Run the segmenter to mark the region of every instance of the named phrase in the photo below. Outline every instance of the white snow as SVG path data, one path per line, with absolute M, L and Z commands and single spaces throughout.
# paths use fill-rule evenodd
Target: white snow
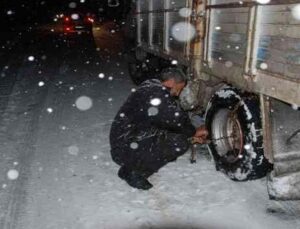
M 230 61 L 226 61 L 225 64 L 226 67 L 229 68 L 233 66 L 233 63 Z
M 93 105 L 93 102 L 91 98 L 87 96 L 81 96 L 76 100 L 75 104 L 78 109 L 82 111 L 85 111 L 91 109 Z
M 235 34 L 231 34 L 229 37 L 230 41 L 234 42 L 235 43 L 239 42 L 241 39 L 241 35 L 239 34 L 233 33 Z
M 77 14 L 72 14 L 71 17 L 73 20 L 78 20 L 79 19 L 79 15 Z
M 290 182 L 292 181 L 290 180 L 294 178 L 290 176 L 283 176 L 279 177 L 272 177 L 273 183 L 268 185 L 268 189 L 271 195 L 274 195 L 285 196 L 285 194 L 290 192 L 290 188 L 293 187 L 289 185 L 293 183 L 294 182 Z
M 227 89 L 223 90 L 220 90 L 215 93 L 221 98 L 229 98 L 233 96 L 237 96 L 237 95 L 234 91 L 230 90 L 226 90 Z
M 14 169 L 10 169 L 7 173 L 7 176 L 9 180 L 16 180 L 19 176 L 19 172 L 18 171 Z
M 298 4 L 292 8 L 292 16 L 295 18 L 293 19 L 300 20 L 300 4 Z
M 62 131 L 63 130 L 66 130 L 66 127 L 65 126 L 61 126 Z
M 161 103 L 161 99 L 159 98 L 153 98 L 152 100 L 151 98 L 150 104 L 154 106 L 159 106 Z
M 233 173 L 229 174 L 229 176 L 232 176 L 230 177 L 235 178 L 239 180 L 243 180 L 247 178 L 247 177 L 250 172 L 250 170 L 247 172 L 241 172 L 243 171 L 239 168 Z
M 241 101 L 239 105 L 243 107 L 246 113 L 246 116 L 247 120 L 251 120 L 252 119 L 252 115 L 248 107 L 244 102 L 241 97 L 232 90 L 229 90 L 225 88 L 216 92 L 216 95 L 218 95 L 218 97 L 222 98 L 226 98 L 235 97 Z
M 86 65 L 77 63 L 76 72 L 71 70 L 65 74 L 56 76 L 43 86 L 48 90 L 37 90 L 37 84 L 41 79 L 26 77 L 20 82 L 16 82 L 13 94 L 20 91 L 25 93 L 10 98 L 7 109 L 3 111 L 0 132 L 1 171 L 0 182 L 1 186 L 0 205 L 1 220 L 5 218 L 11 227 L 18 229 L 70 228 L 75 229 L 148 229 L 170 228 L 251 229 L 291 229 L 300 228 L 300 219 L 284 219 L 266 212 L 268 197 L 265 179 L 248 182 L 234 182 L 215 170 L 215 166 L 204 147 L 198 150 L 196 164 L 189 164 L 189 152 L 166 166 L 148 179 L 155 186 L 148 191 L 141 191 L 132 188 L 117 176 L 119 166 L 113 162 L 110 154 L 109 133 L 113 118 L 129 94 L 133 86 L 127 73 L 125 60 L 110 58 L 111 63 L 120 62 L 120 69 L 113 64 L 103 62 L 98 66 Z M 80 95 L 89 95 L 94 101 L 93 109 L 88 112 L 77 112 L 71 105 Z M 18 171 L 21 175 L 16 182 L 7 182 L 7 172 L 14 161 L 19 161 Z M 114 75 L 116 80 L 106 83 L 98 78 L 99 71 Z M 43 110 L 48 107 L 56 111 L 54 115 L 43 115 Z M 42 111 L 40 116 L 38 109 L 29 109 L 33 103 Z M 68 85 L 72 85 L 77 89 L 71 92 Z M 47 69 L 43 69 L 41 76 L 49 77 L 45 74 Z M 56 86 L 60 80 L 64 80 L 61 86 Z M 81 73 L 91 71 L 90 76 Z M 13 217 L 16 209 L 19 217 Z M 124 71 L 124 76 L 120 76 L 120 71 Z M 107 99 L 115 101 L 108 104 Z M 46 61 L 52 58 L 50 53 Z M 5 205 L 7 199 L 10 205 Z M 26 111 L 27 116 L 21 115 Z
M 251 149 L 251 145 L 247 144 L 245 146 L 244 144 L 244 149 L 249 150 Z
M 53 111 L 53 109 L 51 108 L 47 108 L 47 112 L 50 113 L 54 112 Z
M 194 26 L 189 23 L 185 22 L 179 22 L 175 24 L 174 24 L 172 28 L 171 35 L 172 33 L 173 38 L 180 42 L 186 42 L 191 40 L 195 37 L 196 33 L 196 28 L 195 30 Z
M 148 110 L 148 116 L 154 116 L 158 114 L 159 112 L 159 111 L 157 107 L 150 107 Z
M 45 85 L 46 84 L 42 81 L 41 80 L 38 84 L 39 87 L 41 87 Z
M 77 6 L 76 2 L 70 2 L 69 4 L 69 8 L 76 8 Z
M 294 110 L 298 110 L 299 108 L 300 107 L 296 104 L 292 104 L 292 109 Z
M 272 0 L 256 0 L 258 3 L 263 4 L 267 4 Z
M 133 142 L 130 144 L 130 148 L 135 149 L 137 149 L 139 145 L 138 144 L 137 142 Z
M 172 60 L 171 63 L 173 65 L 177 65 L 178 63 L 178 61 L 176 60 Z
M 261 62 L 260 67 L 262 70 L 266 70 L 268 68 L 268 64 L 266 63 L 262 63 Z
M 251 138 L 253 142 L 257 142 L 257 136 L 258 138 L 257 133 L 258 132 L 255 127 L 255 124 L 253 122 L 250 124 L 248 124 L 248 128 L 250 129 L 250 136 L 251 134 L 250 138 Z
M 104 73 L 99 73 L 98 77 L 102 79 L 106 76 L 105 75 Z
M 69 154 L 72 155 L 77 156 L 79 152 L 79 148 L 75 145 L 71 145 L 73 146 L 69 146 L 68 149 Z
M 35 57 L 33 56 L 29 56 L 28 59 L 30 61 L 34 61 L 35 59 Z
M 191 16 L 192 12 L 191 8 L 181 8 L 179 11 L 179 15 L 182 17 L 186 18 L 190 16 Z

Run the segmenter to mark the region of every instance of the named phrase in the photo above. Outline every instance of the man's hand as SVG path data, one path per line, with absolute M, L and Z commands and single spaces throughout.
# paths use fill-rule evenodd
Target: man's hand
M 196 132 L 192 139 L 193 144 L 194 143 L 205 144 L 207 142 L 208 132 L 204 125 L 196 129 Z

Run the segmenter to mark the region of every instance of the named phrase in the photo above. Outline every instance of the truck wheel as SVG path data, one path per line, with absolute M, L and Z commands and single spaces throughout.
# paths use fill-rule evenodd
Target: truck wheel
M 233 88 L 228 87 L 217 91 L 212 98 L 207 108 L 206 115 L 206 125 L 210 134 L 211 141 L 208 145 L 209 150 L 213 157 L 216 164 L 216 168 L 224 173 L 233 180 L 238 181 L 244 181 L 263 177 L 273 167 L 264 156 L 263 145 L 262 128 L 260 116 L 260 112 L 259 99 L 255 96 L 251 94 L 242 92 Z

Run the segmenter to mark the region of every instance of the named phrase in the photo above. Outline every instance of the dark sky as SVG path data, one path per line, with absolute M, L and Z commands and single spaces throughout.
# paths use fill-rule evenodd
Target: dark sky
M 55 14 L 63 12 L 68 9 L 71 2 L 75 2 L 79 10 L 83 8 L 87 9 L 98 16 L 103 17 L 108 19 L 115 18 L 118 20 L 121 20 L 124 13 L 129 6 L 128 4 L 131 0 L 120 0 L 120 6 L 116 8 L 109 8 L 107 4 L 107 0 L 80 0 L 60 0 L 1 0 L 0 7 L 0 16 L 1 24 L 2 28 L 6 27 L 15 26 L 19 26 L 23 25 L 32 24 L 33 25 L 37 23 L 39 24 L 48 22 L 52 20 Z

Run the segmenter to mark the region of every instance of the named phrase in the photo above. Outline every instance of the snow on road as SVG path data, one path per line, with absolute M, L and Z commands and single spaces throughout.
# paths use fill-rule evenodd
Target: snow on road
M 57 68 L 54 72 L 46 63 L 40 77 L 33 77 L 40 66 L 30 62 L 25 67 L 31 77 L 23 78 L 15 86 L 13 92 L 16 96 L 11 96 L 6 110 L 1 116 L 0 139 L 2 143 L 0 147 L 1 156 L 0 167 L 0 216 L 1 228 L 32 229 L 102 229 L 159 228 L 235 229 L 300 228 L 300 221 L 295 218 L 286 218 L 266 213 L 267 200 L 266 179 L 242 183 L 233 182 L 217 171 L 207 155 L 206 150 L 202 148 L 197 164 L 190 164 L 188 154 L 168 165 L 149 178 L 155 187 L 149 191 L 142 191 L 131 188 L 116 176 L 118 166 L 111 161 L 108 137 L 111 122 L 118 109 L 134 87 L 128 76 L 125 59 L 120 55 L 108 59 L 104 58 L 98 60 L 92 59 L 87 65 L 84 57 L 79 57 L 71 53 L 66 61 L 51 63 L 51 68 Z M 47 61 L 53 61 L 47 57 Z

